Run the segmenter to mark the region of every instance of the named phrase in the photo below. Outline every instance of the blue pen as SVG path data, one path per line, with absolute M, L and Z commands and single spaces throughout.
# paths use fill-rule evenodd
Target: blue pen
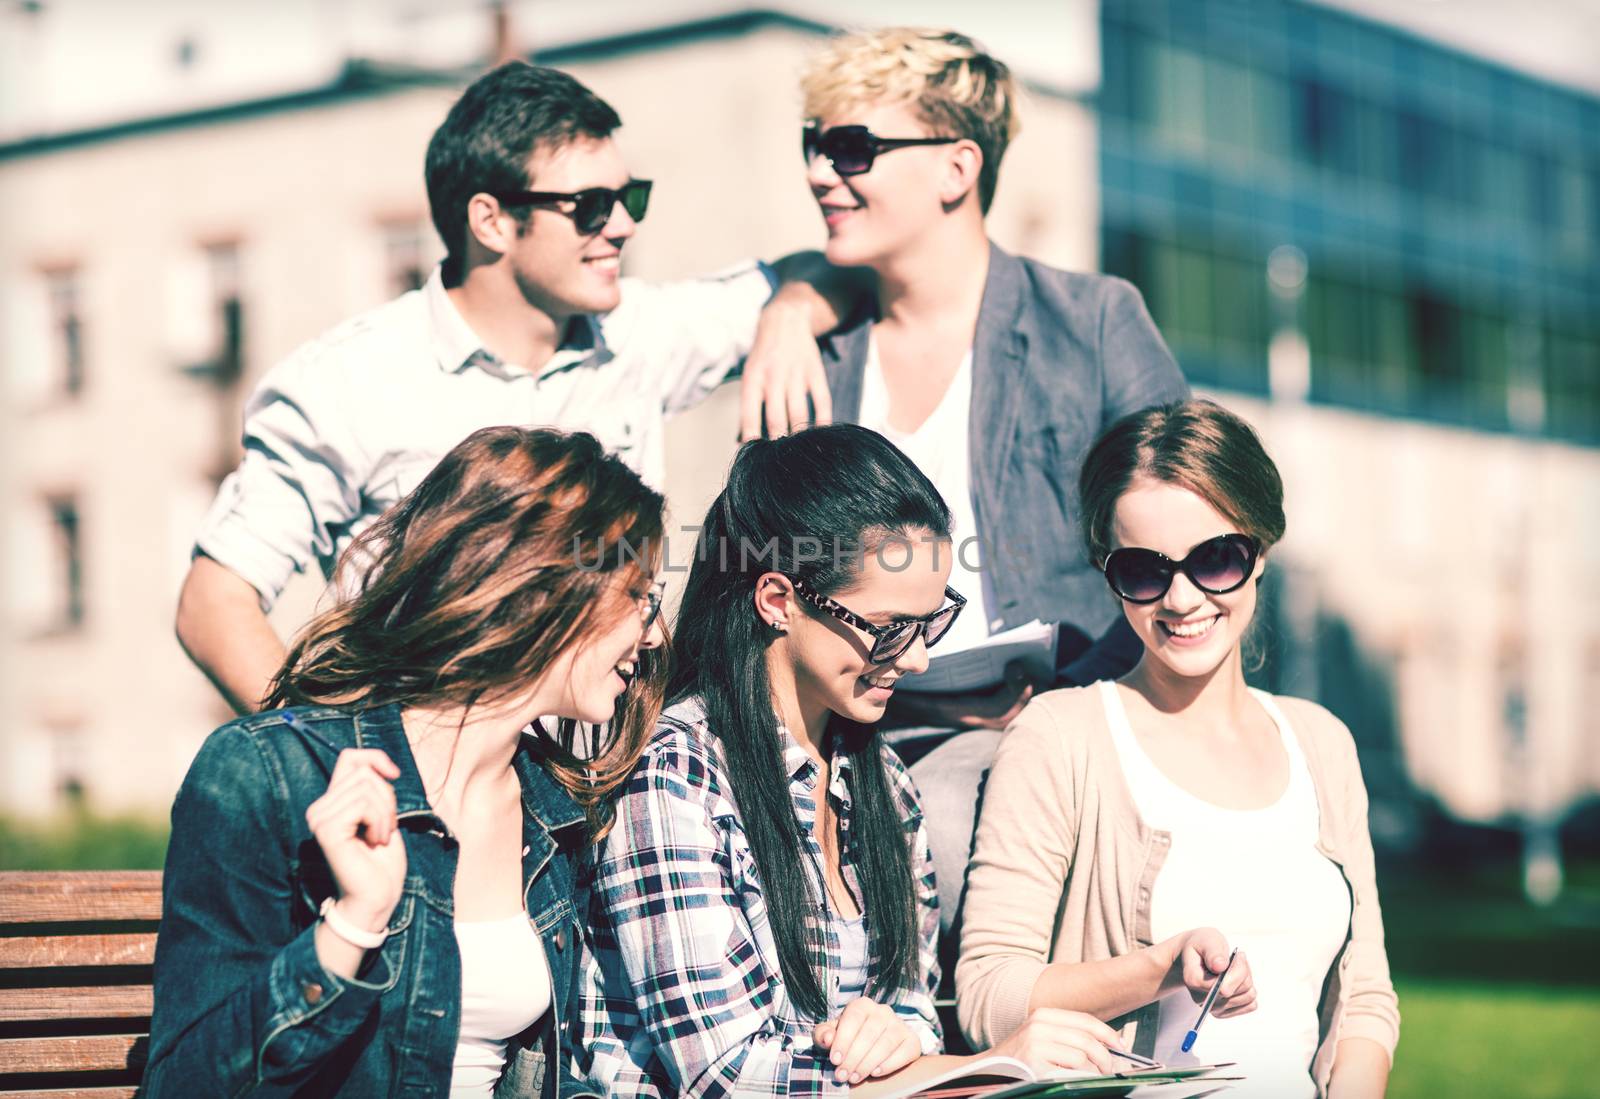
M 1187 1032 L 1181 1047 L 1181 1052 L 1188 1053 L 1197 1039 L 1199 1029 L 1207 1015 L 1238 953 L 1238 949 L 1234 948 L 1230 953 L 1227 963 L 1211 987 L 1203 1003 L 1198 1017 L 1193 1027 Z

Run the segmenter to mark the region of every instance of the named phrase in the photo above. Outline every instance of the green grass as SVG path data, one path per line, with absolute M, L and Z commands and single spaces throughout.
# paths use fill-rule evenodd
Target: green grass
M 1522 895 L 1514 861 L 1487 856 L 1452 865 L 1435 860 L 1385 866 L 1380 876 L 1387 948 L 1400 1003 L 1401 1037 L 1388 1096 L 1392 1099 L 1582 1099 L 1600 1095 L 1600 876 L 1594 861 L 1573 860 L 1562 899 L 1547 909 L 1530 906 Z
M 1600 988 L 1581 989 L 1402 980 L 1396 982 L 1402 1016 L 1401 1041 L 1388 1093 L 1389 1099 L 1573 1099 L 1600 1094 Z
M 81 807 L 41 820 L 19 821 L 0 815 L 0 870 L 162 869 L 170 830 L 166 819 L 150 815 L 102 815 Z

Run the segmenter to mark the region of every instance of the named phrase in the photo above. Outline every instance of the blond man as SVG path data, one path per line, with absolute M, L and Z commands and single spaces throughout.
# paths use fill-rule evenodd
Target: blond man
M 901 725 L 977 731 L 948 740 L 913 768 L 937 833 L 932 838 L 947 928 L 955 915 L 970 844 L 978 783 L 1004 728 L 1036 689 L 1115 677 L 1130 668 L 1140 649 L 1081 547 L 1077 482 L 1081 462 L 1100 431 L 1131 411 L 1184 398 L 1188 388 L 1133 286 L 1115 277 L 1063 271 L 1001 250 L 988 240 L 985 223 L 1007 146 L 1019 131 L 1016 84 L 1006 66 L 962 34 L 941 30 L 894 28 L 835 37 L 813 58 L 803 77 L 807 179 L 827 228 L 826 258 L 835 265 L 870 270 L 875 289 L 845 325 L 821 343 L 835 418 L 868 425 L 898 444 L 934 482 L 954 513 L 958 548 L 951 583 L 968 601 L 948 645 L 981 643 L 989 634 L 1037 620 L 1061 624 L 1054 682 L 1033 684 L 1016 675 L 982 695 L 898 695 L 889 717 Z

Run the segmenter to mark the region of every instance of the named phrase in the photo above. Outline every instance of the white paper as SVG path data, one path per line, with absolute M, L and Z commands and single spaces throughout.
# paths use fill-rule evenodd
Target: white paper
M 1054 680 L 1057 626 L 1035 620 L 1021 626 L 990 636 L 982 644 L 953 652 L 936 648 L 931 655 L 930 667 L 925 673 L 902 677 L 897 689 L 915 692 L 967 692 L 982 691 L 998 686 L 1004 681 L 1006 667 L 1012 660 L 1022 660 L 1028 667 L 1031 675 L 1046 682 Z

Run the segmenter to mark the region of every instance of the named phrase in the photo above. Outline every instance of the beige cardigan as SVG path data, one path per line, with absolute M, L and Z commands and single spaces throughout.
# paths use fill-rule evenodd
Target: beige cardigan
M 1148 828 L 1139 816 L 1122 772 L 1097 686 L 1050 691 L 1029 704 L 1003 737 L 988 781 L 968 880 L 956 984 L 960 1025 L 978 1048 L 989 1047 L 1021 1028 L 1035 982 L 1049 963 L 1109 959 L 1151 944 L 1151 888 L 1168 850 L 1170 834 Z M 1352 895 L 1352 918 L 1344 946 L 1328 976 L 1319 1013 L 1320 1043 L 1311 1068 L 1320 1095 L 1326 1095 L 1337 1041 L 1351 1036 L 1372 1039 L 1393 1056 L 1400 1028 L 1397 1001 L 1389 976 L 1367 818 L 1367 798 L 1350 732 L 1340 721 L 1315 703 L 1279 696 L 1276 700 L 1300 741 L 1315 789 L 1320 813 L 1318 851 L 1340 867 Z M 1151 1004 L 1115 1022 L 1134 1051 L 1149 1054 L 1155 1040 L 1157 1005 Z

